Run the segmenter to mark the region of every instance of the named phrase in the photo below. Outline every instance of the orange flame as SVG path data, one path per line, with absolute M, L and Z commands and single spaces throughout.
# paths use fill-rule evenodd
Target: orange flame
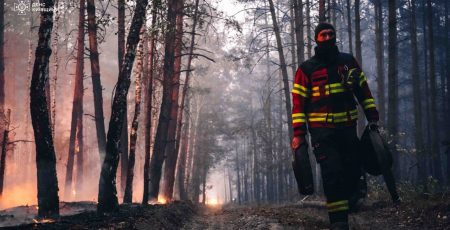
M 167 199 L 163 196 L 159 195 L 158 198 L 158 202 L 156 203 L 162 204 L 166 204 L 167 203 Z

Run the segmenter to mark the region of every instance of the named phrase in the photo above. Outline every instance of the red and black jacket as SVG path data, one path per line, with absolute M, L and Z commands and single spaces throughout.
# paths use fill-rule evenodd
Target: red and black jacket
M 297 70 L 292 91 L 293 100 L 292 121 L 293 119 L 294 136 L 299 137 L 303 137 L 306 133 L 306 122 L 309 128 L 323 127 L 334 128 L 339 127 L 354 126 L 358 117 L 356 103 L 354 96 L 363 108 L 368 121 L 379 121 L 379 116 L 372 95 L 368 86 L 366 78 L 355 59 L 351 54 L 341 53 L 337 51 L 335 60 L 331 62 L 327 62 L 320 59 L 317 55 L 302 63 Z M 350 84 L 344 84 L 342 79 L 350 75 L 355 77 L 349 79 L 353 79 L 352 88 L 347 87 Z

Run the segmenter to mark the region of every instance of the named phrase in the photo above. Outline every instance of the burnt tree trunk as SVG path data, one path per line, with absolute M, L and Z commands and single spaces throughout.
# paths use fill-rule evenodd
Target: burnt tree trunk
M 186 164 L 187 155 L 186 151 L 180 151 L 180 145 L 182 141 L 187 146 L 188 134 L 187 124 L 185 124 L 184 131 L 184 135 L 182 138 L 181 131 L 184 111 L 185 109 L 185 105 L 189 105 L 189 100 L 186 104 L 186 96 L 188 92 L 189 86 L 192 59 L 193 57 L 193 51 L 195 43 L 195 34 L 197 22 L 199 0 L 196 0 L 194 8 L 193 23 L 191 33 L 191 35 L 187 65 L 187 70 L 183 87 L 182 92 L 179 111 L 179 115 L 177 118 L 177 128 L 176 135 L 177 139 L 175 152 L 180 153 L 180 160 L 177 167 L 177 174 L 178 182 L 180 193 L 180 200 L 187 200 L 187 195 L 184 184 Z M 187 123 L 189 123 L 189 119 L 186 119 Z
M 6 123 L 4 129 L 2 143 L 0 162 L 0 197 L 2 196 L 4 188 L 4 182 L 6 166 L 6 162 L 7 148 L 9 140 L 8 138 L 9 132 L 9 128 L 11 120 L 10 117 L 11 112 L 9 108 L 6 115 Z
M 312 54 L 312 47 L 311 30 L 311 22 L 310 9 L 311 5 L 310 1 L 313 1 L 311 0 L 306 0 L 306 28 L 307 46 L 307 57 L 310 58 L 311 58 Z
M 143 183 L 144 181 L 143 190 L 143 197 L 142 204 L 148 204 L 149 178 L 150 152 L 152 136 L 151 128 L 152 120 L 152 105 L 153 85 L 154 65 L 155 49 L 155 45 L 158 33 L 156 24 L 157 20 L 157 11 L 161 1 L 155 0 L 157 1 L 153 1 L 152 12 L 151 30 L 148 47 L 148 51 L 149 53 L 147 57 L 148 71 L 147 81 L 146 102 L 146 111 L 145 118 L 146 122 L 145 133 L 145 153 Z
M 440 155 L 439 140 L 438 114 L 437 107 L 437 85 L 436 81 L 435 60 L 434 44 L 433 17 L 432 5 L 431 0 L 427 0 L 427 14 L 428 22 L 427 20 L 428 34 L 428 48 L 429 68 L 428 77 L 430 81 L 430 94 L 431 106 L 430 110 L 431 118 L 430 116 L 431 124 L 430 130 L 431 132 L 431 153 L 433 156 L 433 164 L 434 174 L 439 181 L 442 181 L 442 175 Z
M 65 199 L 68 199 L 72 194 L 72 187 L 74 162 L 75 154 L 76 152 L 81 153 L 76 150 L 76 146 L 77 132 L 80 132 L 77 127 L 81 127 L 82 119 L 82 113 L 83 87 L 84 65 L 84 48 L 85 50 L 84 41 L 85 33 L 84 29 L 85 15 L 85 0 L 80 0 L 77 44 L 76 67 L 74 78 L 74 88 L 71 127 L 70 131 L 69 146 L 68 158 L 66 167 L 66 171 L 64 195 Z
M 397 46 L 397 28 L 396 5 L 396 0 L 389 0 L 388 5 L 388 46 L 388 107 L 387 128 L 390 134 L 390 135 L 394 135 L 394 143 L 397 143 L 398 137 L 398 110 L 398 91 L 397 60 L 398 55 Z M 394 168 L 396 171 L 396 175 L 399 175 L 398 168 L 399 158 L 398 153 L 394 150 Z
M 107 152 L 102 166 L 99 184 L 98 205 L 97 209 L 98 213 L 107 213 L 112 212 L 118 209 L 118 204 L 116 186 L 115 181 L 119 158 L 119 144 L 123 126 L 124 110 L 127 104 L 127 97 L 130 81 L 131 71 L 136 53 L 136 49 L 140 39 L 139 34 L 145 19 L 146 12 L 147 0 L 139 0 L 136 4 L 135 12 L 131 23 L 126 46 L 127 48 L 122 68 L 120 73 L 113 99 L 111 116 L 109 124 L 107 143 L 106 148 Z
M 356 59 L 362 69 L 362 48 L 360 22 L 360 0 L 355 0 L 355 30 L 355 53 Z M 358 136 L 361 136 L 364 130 L 365 126 L 365 116 L 363 108 L 359 105 L 358 106 L 358 117 L 357 126 Z
M 414 124 L 415 128 L 414 132 L 416 153 L 417 154 L 418 168 L 418 177 L 421 184 L 425 185 L 426 181 L 426 174 L 425 155 L 423 138 L 422 117 L 422 107 L 421 96 L 422 96 L 420 87 L 421 81 L 419 74 L 418 47 L 417 43 L 416 12 L 416 0 L 410 0 L 411 16 L 410 34 L 411 40 L 411 56 L 412 60 L 411 65 L 412 69 L 411 69 L 413 89 L 413 96 Z
M 385 102 L 386 101 L 385 96 L 385 86 L 384 63 L 384 42 L 383 21 L 382 0 L 378 0 L 374 2 L 375 16 L 375 48 L 377 76 L 377 81 L 378 103 L 378 109 L 380 117 L 380 122 L 383 126 L 386 121 L 385 117 L 386 113 Z
M 325 6 L 325 0 L 319 0 L 319 22 L 323 22 L 326 21 Z
M 139 124 L 138 119 L 140 114 L 141 106 L 141 80 L 143 65 L 143 59 L 144 55 L 143 51 L 143 47 L 145 39 L 141 38 L 141 42 L 139 44 L 137 56 L 137 68 L 135 72 L 136 79 L 135 80 L 135 108 L 130 135 L 130 147 L 127 172 L 126 186 L 124 191 L 124 195 L 123 202 L 126 203 L 132 203 L 133 186 L 134 172 L 135 159 L 137 136 L 138 128 Z M 143 27 L 141 30 L 141 37 L 143 37 L 144 29 Z
M 45 92 L 45 86 L 49 76 L 49 60 L 51 53 L 50 43 L 53 24 L 53 8 L 54 4 L 52 0 L 41 1 L 49 11 L 41 11 L 40 18 L 41 21 L 38 34 L 39 38 L 35 54 L 35 58 L 30 89 L 30 108 L 35 140 L 36 152 L 37 179 L 38 201 L 38 217 L 55 217 L 59 216 L 59 208 L 58 185 L 56 170 L 56 159 L 50 123 L 49 114 Z
M 149 197 L 151 201 L 156 201 L 158 197 L 162 170 L 162 166 L 165 156 L 165 151 L 168 139 L 168 132 L 172 102 L 171 98 L 173 91 L 173 83 L 174 69 L 175 53 L 176 20 L 176 16 L 177 1 L 173 0 L 169 0 L 167 5 L 168 9 L 167 16 L 167 25 L 165 37 L 165 52 L 163 70 L 163 93 L 158 125 L 155 139 L 155 143 L 150 163 Z
M 295 25 L 295 30 L 297 50 L 297 61 L 299 67 L 304 60 L 304 46 L 303 25 L 303 4 L 302 0 L 294 0 L 294 13 L 295 21 L 294 19 Z
M 128 164 L 128 158 L 129 160 L 128 151 L 128 119 L 127 112 L 128 108 L 125 107 L 124 115 L 124 119 L 121 138 L 120 143 L 120 153 L 121 171 L 120 184 L 121 192 L 124 193 L 126 187 Z M 118 0 L 118 58 L 119 74 L 122 67 L 123 62 L 123 58 L 125 50 L 125 4 L 124 0 Z
M 180 74 L 181 68 L 182 34 L 183 36 L 183 0 L 177 1 L 176 12 L 177 18 L 176 23 L 175 54 L 174 71 L 172 79 L 173 83 L 172 84 L 173 89 L 171 99 L 172 101 L 170 114 L 170 118 L 168 130 L 168 141 L 165 152 L 166 152 L 166 160 L 164 169 L 164 173 L 163 194 L 167 201 L 171 201 L 173 196 L 173 192 L 175 177 L 175 171 L 178 157 L 178 153 L 176 147 L 176 142 L 180 142 L 175 139 L 180 137 L 178 136 L 176 137 L 176 133 L 178 121 L 179 113 L 179 108 L 178 104 L 179 98 Z
M 350 0 L 347 0 L 346 4 L 347 14 L 347 30 L 348 34 L 349 50 L 350 53 L 353 53 L 352 44 L 352 28 L 351 11 L 351 4 Z
M 94 112 L 96 128 L 98 148 L 100 157 L 100 162 L 103 162 L 105 155 L 106 139 L 103 108 L 102 88 L 100 76 L 100 71 L 99 58 L 97 36 L 97 28 L 95 12 L 95 0 L 87 0 L 88 27 L 89 41 L 90 61 L 91 65 L 92 83 L 94 102 Z
M 54 36 L 52 48 L 53 50 L 54 70 L 53 79 L 51 99 L 51 116 L 53 121 L 52 124 L 52 135 L 54 136 L 55 132 L 56 114 L 56 96 L 57 84 L 59 65 L 58 49 L 59 35 L 59 24 L 60 12 L 59 7 L 56 7 L 55 10 L 54 27 L 55 25 L 54 32 Z M 55 0 L 55 5 L 59 5 L 59 0 Z

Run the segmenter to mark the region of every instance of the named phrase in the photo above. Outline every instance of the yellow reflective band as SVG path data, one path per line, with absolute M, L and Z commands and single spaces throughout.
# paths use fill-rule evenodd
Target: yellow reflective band
M 327 115 L 327 113 L 308 113 L 308 116 L 311 117 L 326 117 Z
M 296 117 L 300 118 L 304 118 L 305 117 L 305 113 L 293 113 L 292 116 L 292 118 L 298 118 Z
M 328 212 L 331 213 L 337 212 L 344 211 L 348 210 L 350 208 L 347 206 L 343 206 L 341 207 L 334 208 L 332 209 L 328 209 Z
M 300 91 L 299 91 L 295 89 L 293 89 L 292 92 L 293 93 L 300 95 L 303 97 L 305 97 L 305 98 L 309 96 L 305 93 Z
M 362 71 L 360 74 L 360 79 L 359 84 L 361 87 L 363 83 L 367 81 L 366 77 Z
M 343 205 L 347 205 L 348 207 L 348 200 L 341 200 L 339 201 L 327 203 L 327 208 L 331 208 Z
M 376 105 L 372 103 L 373 104 L 369 104 L 364 106 L 364 110 L 371 108 L 376 108 Z
M 364 105 L 368 104 L 369 103 L 374 103 L 374 99 L 373 98 L 369 98 L 365 100 L 361 103 Z
M 297 88 L 303 91 L 307 92 L 308 91 L 307 88 L 299 84 L 294 83 L 294 88 Z
M 299 118 L 297 119 L 293 119 L 293 124 L 298 123 L 303 123 L 307 120 Z

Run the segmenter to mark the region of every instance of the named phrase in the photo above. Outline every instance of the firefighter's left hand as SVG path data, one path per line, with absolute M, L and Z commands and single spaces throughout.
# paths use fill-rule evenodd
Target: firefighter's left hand
M 379 127 L 378 122 L 376 121 L 372 121 L 370 122 L 369 122 L 368 126 L 370 130 L 374 131 L 378 131 Z

